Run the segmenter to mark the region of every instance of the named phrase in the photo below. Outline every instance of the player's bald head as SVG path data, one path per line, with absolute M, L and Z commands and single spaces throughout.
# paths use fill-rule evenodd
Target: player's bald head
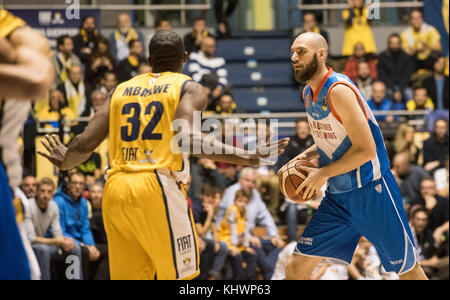
M 180 36 L 176 33 L 172 31 L 168 30 L 163 30 L 157 32 L 153 37 L 149 45 L 149 64 L 152 66 L 155 73 L 160 72 L 168 71 L 179 72 L 182 65 L 186 59 L 186 55 L 183 41 Z
M 321 35 L 314 32 L 307 32 L 298 36 L 294 42 L 293 47 L 300 46 L 306 47 L 307 48 L 312 51 L 317 52 L 322 49 L 326 49 L 325 50 L 328 55 L 328 44 L 324 37 Z

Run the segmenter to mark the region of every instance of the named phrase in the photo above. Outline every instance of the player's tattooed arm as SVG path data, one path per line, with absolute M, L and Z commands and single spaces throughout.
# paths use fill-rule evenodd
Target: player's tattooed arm
M 42 141 L 43 146 L 47 149 L 48 153 L 37 151 L 37 153 L 46 158 L 56 166 L 62 170 L 68 170 L 73 168 L 87 160 L 95 149 L 102 143 L 109 133 L 109 123 L 110 101 L 109 99 L 105 103 L 93 117 L 84 131 L 73 139 L 67 147 L 62 143 L 56 135 L 46 136 L 46 140 Z
M 208 100 L 207 95 L 199 84 L 192 82 L 186 84 L 184 94 L 177 108 L 175 116 L 175 120 L 185 120 L 189 126 L 175 128 L 177 131 L 177 135 L 181 136 L 180 142 L 188 140 L 189 144 L 187 148 L 180 145 L 182 151 L 200 158 L 207 158 L 216 161 L 240 165 L 250 165 L 254 166 L 263 165 L 273 165 L 274 163 L 270 160 L 271 156 L 277 156 L 283 152 L 290 139 L 284 139 L 263 145 L 264 151 L 256 151 L 255 155 L 241 149 L 238 149 L 230 145 L 225 144 L 218 140 L 201 132 L 200 128 L 194 124 L 194 116 L 196 112 L 202 112 L 206 107 Z M 205 144 L 211 145 L 213 151 L 209 153 L 205 153 L 203 146 Z M 200 153 L 196 153 L 195 149 L 199 149 Z

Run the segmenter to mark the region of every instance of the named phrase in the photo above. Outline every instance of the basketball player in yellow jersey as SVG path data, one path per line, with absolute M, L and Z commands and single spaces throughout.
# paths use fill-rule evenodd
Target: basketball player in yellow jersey
M 110 100 L 93 118 L 83 133 L 75 138 L 66 149 L 55 135 L 48 138 L 44 145 L 50 153 L 40 153 L 61 169 L 67 170 L 88 159 L 91 153 L 109 134 L 110 152 L 110 164 L 103 202 L 103 216 L 108 239 L 111 279 L 191 279 L 199 275 L 199 257 L 193 217 L 181 187 L 186 182 L 189 172 L 189 164 L 186 154 L 192 154 L 194 148 L 181 150 L 174 137 L 180 136 L 192 143 L 200 145 L 206 136 L 194 129 L 194 113 L 203 111 L 207 104 L 207 96 L 199 85 L 180 72 L 187 58 L 182 39 L 173 31 L 160 31 L 152 38 L 149 48 L 149 61 L 154 73 L 143 74 L 119 85 L 114 91 Z M 206 154 L 202 152 L 194 155 L 240 165 L 258 165 L 267 161 L 263 154 Z M 274 154 L 278 155 L 289 141 L 285 139 L 266 145 L 278 149 Z M 217 141 L 215 145 L 221 149 L 221 153 L 236 153 L 236 149 Z M 182 120 L 187 125 L 171 130 L 173 120 Z

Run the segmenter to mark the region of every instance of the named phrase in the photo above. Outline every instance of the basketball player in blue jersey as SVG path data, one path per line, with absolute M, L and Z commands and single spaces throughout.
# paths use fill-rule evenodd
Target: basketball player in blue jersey
M 53 67 L 49 59 L 50 51 L 50 46 L 47 40 L 41 34 L 27 26 L 24 21 L 16 17 L 0 6 L 0 279 L 30 279 L 30 269 L 24 247 L 22 243 L 16 221 L 20 222 L 23 218 L 20 200 L 13 198 L 13 191 L 22 182 L 22 167 L 17 140 L 22 130 L 31 108 L 31 101 L 17 101 L 20 100 L 39 100 L 45 97 L 53 81 Z
M 386 271 L 395 272 L 403 279 L 427 279 L 418 262 L 413 240 L 399 190 L 394 178 L 389 169 L 389 163 L 381 131 L 362 94 L 349 78 L 326 67 L 328 52 L 328 44 L 321 35 L 314 33 L 306 33 L 299 36 L 292 45 L 292 60 L 296 81 L 308 83 L 303 93 L 309 124 L 316 144 L 293 160 L 308 160 L 319 158 L 319 169 L 302 167 L 309 175 L 296 192 L 304 191 L 304 199 L 311 199 L 328 181 L 328 187 L 322 203 L 305 229 L 286 268 L 286 279 L 308 279 L 315 268 L 323 259 L 350 264 L 356 247 L 361 236 L 368 238 L 376 248 Z

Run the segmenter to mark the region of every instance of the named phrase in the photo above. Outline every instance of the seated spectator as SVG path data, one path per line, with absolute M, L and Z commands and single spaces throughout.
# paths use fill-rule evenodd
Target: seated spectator
M 115 68 L 115 61 L 113 56 L 111 53 L 109 43 L 107 39 L 103 37 L 99 37 L 95 42 L 94 48 L 92 54 L 86 62 L 85 69 L 85 81 L 89 88 L 91 90 L 96 87 L 99 83 L 105 72 L 114 72 Z
M 449 199 L 438 196 L 435 183 L 433 178 L 428 176 L 423 178 L 420 184 L 420 193 L 418 197 L 414 199 L 411 203 L 412 207 L 416 205 L 420 205 L 425 206 L 429 213 L 428 225 L 433 232 L 439 227 L 449 220 Z
M 278 229 L 271 215 L 258 192 L 255 188 L 256 180 L 256 170 L 251 168 L 244 168 L 241 172 L 239 178 L 239 182 L 227 188 L 223 197 L 216 219 L 216 224 L 220 224 L 224 218 L 229 207 L 233 205 L 236 192 L 242 189 L 246 191 L 250 196 L 247 207 L 247 220 L 248 230 L 251 235 L 250 244 L 257 254 L 258 265 L 262 272 L 264 279 L 269 280 L 272 276 L 277 258 L 279 253 L 285 244 L 280 237 L 278 233 Z M 261 238 L 254 235 L 254 230 L 257 224 L 266 228 L 267 234 L 265 238 Z
M 138 71 L 138 75 L 149 73 L 153 72 L 152 71 L 152 67 L 149 64 L 145 63 L 141 63 L 139 66 Z
M 89 187 L 89 200 L 91 205 L 92 215 L 90 219 L 91 229 L 96 245 L 100 244 L 101 245 L 107 245 L 107 239 L 106 232 L 104 226 L 102 214 L 102 204 L 103 192 L 104 190 L 102 185 L 98 183 L 95 183 Z
M 433 102 L 436 109 L 441 110 L 449 110 L 449 77 L 445 75 L 446 62 L 444 56 L 438 56 L 435 60 L 433 66 L 433 74 L 423 80 L 423 85 L 427 90 L 429 96 Z
M 318 22 L 317 22 L 315 13 L 307 11 L 305 12 L 304 12 L 302 17 L 303 21 L 303 24 L 302 29 L 300 33 L 301 34 L 308 32 L 314 32 L 320 34 L 324 37 L 327 42 L 329 42 L 328 36 L 328 32 L 319 26 Z
M 412 91 L 409 87 L 410 82 L 413 69 L 413 63 L 411 57 L 402 50 L 401 45 L 401 38 L 399 34 L 395 33 L 389 36 L 388 41 L 388 49 L 380 54 L 378 58 L 378 72 L 379 80 L 385 84 L 387 88 L 387 97 L 394 100 L 397 103 L 402 103 L 412 98 Z
M 20 186 L 20 188 L 23 192 L 25 196 L 29 199 L 31 199 L 35 197 L 36 196 L 37 188 L 37 181 L 35 177 L 31 175 L 28 175 L 24 177 Z
M 138 73 L 139 65 L 146 62 L 143 56 L 143 47 L 142 43 L 138 40 L 131 40 L 128 44 L 130 52 L 128 57 L 119 62 L 117 69 L 118 79 L 120 83 L 127 81 L 139 74 Z
M 80 280 L 82 275 L 81 264 L 81 249 L 79 245 L 75 243 L 74 239 L 63 234 L 60 224 L 59 210 L 57 204 L 52 200 L 55 192 L 55 185 L 52 179 L 47 178 L 43 178 L 38 182 L 36 198 L 30 201 L 29 210 L 26 215 L 27 217 L 25 221 L 27 234 L 28 238 L 31 243 L 40 267 L 42 280 L 51 280 L 50 264 L 51 258 L 60 248 L 64 251 L 66 255 L 72 254 L 79 258 L 79 264 L 80 268 L 77 273 L 80 274 Z
M 410 13 L 410 26 L 401 34 L 403 50 L 409 55 L 413 57 L 415 66 L 415 71 L 422 70 L 428 70 L 428 74 L 433 68 L 432 52 L 441 52 L 442 49 L 440 39 L 440 35 L 434 27 L 424 22 L 422 11 L 418 9 L 413 9 Z
M 66 102 L 64 106 L 66 106 L 72 110 L 76 117 L 81 116 L 84 111 L 85 111 L 87 103 L 86 90 L 84 83 L 81 66 L 73 66 L 69 71 L 69 76 L 67 80 L 59 85 L 58 88 L 63 94 L 64 98 Z
M 446 275 L 448 280 L 448 262 L 447 265 L 447 269 L 438 270 L 442 268 L 441 260 L 438 255 L 438 250 L 436 246 L 438 246 L 443 242 L 435 240 L 433 232 L 428 225 L 429 219 L 429 211 L 423 206 L 417 205 L 419 206 L 414 207 L 409 218 L 410 222 L 410 226 L 414 240 L 418 255 L 418 259 L 426 274 L 431 279 L 446 279 L 444 278 L 439 278 L 446 270 Z
M 234 205 L 230 206 L 227 210 L 218 230 L 221 241 L 226 242 L 229 250 L 232 262 L 234 277 L 235 280 L 254 280 L 256 271 L 256 252 L 250 246 L 248 229 L 246 225 L 247 206 L 248 204 L 249 196 L 244 190 L 240 190 L 235 193 Z M 242 267 L 245 262 L 246 268 Z
M 343 73 L 347 76 L 354 82 L 356 82 L 358 75 L 358 63 L 362 61 L 366 61 L 369 65 L 370 71 L 370 77 L 376 79 L 378 78 L 377 64 L 376 60 L 366 53 L 363 43 L 357 43 L 354 47 L 353 55 L 348 58 L 345 64 Z
M 348 268 L 348 272 L 351 277 L 356 280 L 381 280 L 382 278 L 380 273 L 381 261 L 375 248 L 369 240 L 363 236 L 362 236 L 355 251 L 353 259 L 350 266 Z
M 219 98 L 219 100 L 215 109 L 214 113 L 219 114 L 235 114 L 244 113 L 244 110 L 239 107 L 235 102 L 233 99 L 233 95 L 228 92 L 224 92 Z
M 81 24 L 79 33 L 73 38 L 74 50 L 73 48 L 74 54 L 78 56 L 83 64 L 87 62 L 90 56 L 93 52 L 95 42 L 100 35 L 97 29 L 96 20 L 93 16 L 86 16 L 81 20 Z
M 385 111 L 390 111 L 392 107 L 392 101 L 386 98 L 386 87 L 384 83 L 380 81 L 372 83 L 372 98 L 366 102 L 373 112 L 379 111 L 381 112 Z M 376 121 L 382 121 L 391 122 L 394 120 L 394 116 L 390 115 L 389 116 L 381 115 L 376 115 Z
M 447 154 L 445 162 L 445 167 L 437 170 L 434 174 L 434 179 L 435 181 L 438 194 L 441 197 L 448 198 L 449 196 L 449 155 Z
M 445 166 L 445 160 L 449 152 L 448 120 L 444 119 L 437 119 L 434 124 L 434 131 L 431 136 L 428 140 L 424 141 L 423 146 L 423 159 L 424 169 L 429 172 L 433 174 L 437 169 Z
M 370 68 L 370 64 L 366 61 L 360 61 L 357 65 L 357 77 L 355 83 L 362 93 L 365 99 L 370 99 L 372 96 L 372 84 L 374 83 L 375 79 L 376 78 L 371 77 Z
M 75 170 L 69 177 L 68 183 L 59 187 L 54 198 L 54 200 L 58 206 L 60 214 L 60 222 L 63 235 L 74 239 L 76 244 L 85 249 L 88 256 L 83 256 L 83 278 L 100 278 L 105 274 L 103 269 L 98 267 L 100 265 L 105 266 L 106 253 L 105 249 L 97 248 L 90 227 L 90 223 L 88 215 L 88 209 L 87 200 L 81 196 L 85 186 L 85 176 L 81 173 Z M 98 269 L 99 273 L 88 276 Z
M 36 116 L 39 120 L 43 121 L 47 121 L 45 127 L 50 128 L 48 127 L 55 128 L 59 128 L 59 121 L 63 118 L 67 121 L 71 121 L 77 117 L 70 107 L 64 107 L 64 102 L 65 102 L 63 94 L 60 90 L 51 90 L 49 94 L 49 108 L 40 111 Z
M 428 97 L 426 88 L 420 87 L 415 89 L 414 90 L 414 94 L 413 92 L 414 97 L 413 99 L 407 102 L 406 106 L 408 111 L 413 111 L 424 110 L 433 111 L 434 109 L 434 105 L 432 100 Z M 423 119 L 423 116 L 419 115 L 421 116 L 413 116 L 409 118 L 413 119 Z
M 209 37 L 213 37 L 213 35 L 209 33 L 206 27 L 206 22 L 205 18 L 201 17 L 198 17 L 194 19 L 193 23 L 192 32 L 189 33 L 184 36 L 184 40 L 185 50 L 188 54 L 189 56 L 192 52 L 196 52 L 200 51 L 201 44 L 204 38 Z
M 106 95 L 102 90 L 98 89 L 99 90 L 94 90 L 91 94 L 91 98 L 90 96 L 91 101 L 91 105 L 89 111 L 84 114 L 92 118 L 99 109 L 105 104 L 106 100 Z
M 200 265 L 200 274 L 197 279 L 201 280 L 212 279 L 217 279 L 221 278 L 221 271 L 228 255 L 228 247 L 226 243 L 220 241 L 220 238 L 216 228 L 215 218 L 220 202 L 218 203 L 215 201 L 217 190 L 209 184 L 205 184 L 202 188 L 201 195 L 201 208 L 194 210 L 200 212 L 194 215 L 197 233 L 199 237 Z M 196 207 L 198 202 L 196 201 Z
M 200 194 L 203 184 L 208 183 L 212 186 L 216 187 L 223 190 L 226 186 L 226 180 L 225 176 L 218 171 L 217 165 L 213 161 L 208 159 L 200 158 L 196 163 L 192 160 L 191 167 L 191 172 L 192 180 L 190 188 L 188 195 L 192 198 L 199 198 Z
M 350 9 L 343 10 L 342 17 L 345 23 L 345 34 L 342 53 L 343 56 L 351 56 L 354 48 L 357 43 L 363 43 L 367 53 L 376 53 L 376 45 L 371 28 L 372 22 L 369 18 L 369 14 L 364 2 L 364 0 L 348 0 L 348 2 Z
M 410 160 L 410 154 L 406 152 L 402 152 L 394 156 L 393 163 L 393 172 L 395 176 L 400 189 L 401 194 L 406 208 L 409 208 L 414 200 L 420 196 L 420 184 L 423 178 L 430 176 L 428 174 L 421 166 L 411 165 Z
M 206 108 L 206 111 L 213 111 L 215 110 L 220 97 L 223 91 L 223 86 L 219 85 L 218 76 L 215 74 L 205 74 L 202 78 L 200 82 L 201 85 L 208 96 L 208 104 Z
M 187 65 L 187 72 L 192 78 L 195 82 L 200 82 L 205 74 L 216 74 L 218 78 L 219 85 L 223 88 L 228 85 L 228 80 L 227 78 L 228 74 L 226 68 L 226 62 L 224 58 L 220 57 L 215 57 L 216 47 L 216 41 L 212 37 L 207 37 L 202 40 L 201 47 L 200 51 L 191 53 L 189 57 L 189 61 Z
M 170 20 L 166 18 L 163 16 L 159 16 L 155 18 L 154 25 L 155 31 L 158 32 L 164 30 L 171 30 L 172 28 Z M 153 37 L 155 33 L 155 32 L 148 34 L 146 40 L 145 45 L 149 45 L 151 40 Z M 149 54 L 148 51 L 149 51 L 148 47 L 145 47 L 145 54 L 148 58 Z
M 421 149 L 415 142 L 415 128 L 412 126 L 405 123 L 400 125 L 397 131 L 393 144 L 393 155 L 390 155 L 392 158 L 395 154 L 402 153 L 408 154 L 410 164 L 417 165 L 419 164 L 419 158 Z
M 108 71 L 106 72 L 105 72 L 100 80 L 100 85 L 99 89 L 106 95 L 109 95 L 115 88 L 118 84 L 118 80 L 116 75 L 114 72 L 110 72 Z
M 109 39 L 109 43 L 111 47 L 111 52 L 116 61 L 121 61 L 129 56 L 129 50 L 128 43 L 132 40 L 139 40 L 143 44 L 145 43 L 144 36 L 137 29 L 133 28 L 131 18 L 129 14 L 124 13 L 120 13 L 117 17 L 117 29 L 110 34 Z
M 86 180 L 86 184 L 89 186 L 100 180 L 103 175 L 103 172 L 101 168 L 102 163 L 100 154 L 96 152 L 93 152 L 89 158 L 84 162 L 80 164 L 77 166 L 77 170 L 84 174 Z
M 81 65 L 81 61 L 73 52 L 74 45 L 72 39 L 69 35 L 62 35 L 57 38 L 56 43 L 56 51 L 51 58 L 55 71 L 55 86 L 57 86 L 66 80 L 68 76 L 68 72 L 73 65 Z

